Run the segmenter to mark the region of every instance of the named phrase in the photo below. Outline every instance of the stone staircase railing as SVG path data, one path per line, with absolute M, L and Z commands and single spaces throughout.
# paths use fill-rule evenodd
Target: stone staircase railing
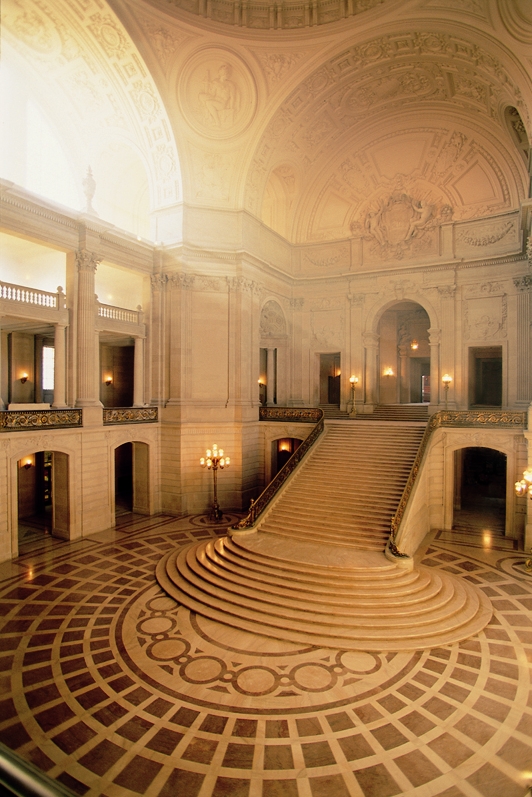
M 264 511 L 306 454 L 324 430 L 323 411 L 319 408 L 287 408 L 275 407 L 269 408 L 261 406 L 259 416 L 261 421 L 267 421 L 316 423 L 310 434 L 300 445 L 281 469 L 256 500 L 252 500 L 250 506 L 248 514 L 230 529 L 240 531 L 253 528 L 259 517 Z
M 443 427 L 473 428 L 477 427 L 490 428 L 521 428 L 526 429 L 527 421 L 527 412 L 521 412 L 487 410 L 469 410 L 465 411 L 441 411 L 431 416 L 426 428 L 417 454 L 405 487 L 397 510 L 391 520 L 390 537 L 388 548 L 393 555 L 399 557 L 407 557 L 408 555 L 401 552 L 397 547 L 395 542 L 409 500 L 413 490 L 425 456 L 432 435 L 436 429 Z

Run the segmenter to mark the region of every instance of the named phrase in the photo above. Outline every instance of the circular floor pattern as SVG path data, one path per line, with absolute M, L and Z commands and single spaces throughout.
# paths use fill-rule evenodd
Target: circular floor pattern
M 93 797 L 369 797 L 524 797 L 532 774 L 532 581 L 513 567 L 524 557 L 433 541 L 427 549 L 422 564 L 450 572 L 477 585 L 493 603 L 494 616 L 484 631 L 470 640 L 416 653 L 347 651 L 304 647 L 237 632 L 191 614 L 161 593 L 154 579 L 154 565 L 170 548 L 220 534 L 222 529 L 198 524 L 197 519 L 139 518 L 106 537 L 58 547 L 44 556 L 18 560 L 19 574 L 7 565 L 0 583 L 2 698 L 0 704 L 0 740 L 77 794 Z

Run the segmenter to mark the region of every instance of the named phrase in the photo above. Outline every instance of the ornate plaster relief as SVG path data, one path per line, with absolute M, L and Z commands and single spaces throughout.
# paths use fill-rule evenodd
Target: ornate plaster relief
M 233 137 L 244 131 L 252 120 L 256 106 L 256 93 L 255 86 L 251 73 L 243 61 L 234 54 L 224 49 L 204 48 L 191 57 L 186 63 L 180 78 L 178 97 L 185 118 L 196 131 L 210 138 L 220 139 Z

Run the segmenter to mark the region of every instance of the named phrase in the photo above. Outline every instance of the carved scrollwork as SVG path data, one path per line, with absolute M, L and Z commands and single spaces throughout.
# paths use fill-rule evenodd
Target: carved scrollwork
M 4 432 L 19 431 L 26 431 L 29 429 L 42 428 L 53 429 L 82 426 L 82 409 L 53 410 L 40 410 L 36 411 L 28 410 L 22 410 L 18 411 L 12 410 L 4 411 L 0 412 L 0 431 Z

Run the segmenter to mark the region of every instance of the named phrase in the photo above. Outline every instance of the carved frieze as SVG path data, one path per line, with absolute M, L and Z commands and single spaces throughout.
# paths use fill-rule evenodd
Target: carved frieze
M 484 247 L 493 245 L 513 233 L 515 238 L 516 228 L 516 221 L 507 219 L 498 223 L 472 224 L 465 227 L 457 234 L 457 241 L 462 242 L 472 247 Z
M 340 267 L 349 268 L 350 260 L 350 252 L 348 247 L 345 246 L 333 249 L 329 248 L 317 249 L 309 249 L 305 251 L 303 259 L 303 264 L 323 269 L 330 269 L 336 266 Z

